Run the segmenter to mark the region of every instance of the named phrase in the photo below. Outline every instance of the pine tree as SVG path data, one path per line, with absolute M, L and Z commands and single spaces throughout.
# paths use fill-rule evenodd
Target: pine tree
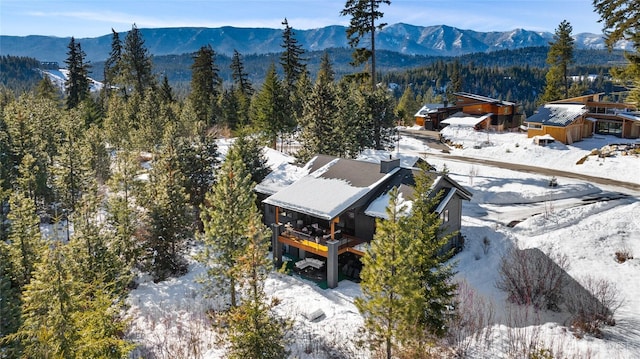
M 230 67 L 232 74 L 232 78 L 236 87 L 238 91 L 242 94 L 248 99 L 250 99 L 254 92 L 254 90 L 248 78 L 248 75 L 245 70 L 244 65 L 241 54 L 235 49 L 232 58 Z
M 301 45 L 298 42 L 292 29 L 289 25 L 286 17 L 282 23 L 285 27 L 282 34 L 283 42 L 281 45 L 283 51 L 280 56 L 280 65 L 282 66 L 284 74 L 284 78 L 283 82 L 290 92 L 294 92 L 296 83 L 297 83 L 301 75 L 307 71 L 305 62 L 306 60 L 302 56 L 305 52 Z
M 634 52 L 628 52 L 624 55 L 629 62 L 624 70 L 611 71 L 615 78 L 621 79 L 631 89 L 626 101 L 638 105 L 640 103 L 640 10 L 635 1 L 629 0 L 593 0 L 593 4 L 596 12 L 600 15 L 600 20 L 603 24 L 603 31 L 605 35 L 605 42 L 609 49 L 612 49 L 615 44 L 621 40 L 628 40 L 632 42 L 634 48 Z
M 238 305 L 238 286 L 241 281 L 241 274 L 237 269 L 238 257 L 245 251 L 247 244 L 247 237 L 246 232 L 248 225 L 256 211 L 256 196 L 252 189 L 254 185 L 251 181 L 251 176 L 246 169 L 239 150 L 233 145 L 217 173 L 215 185 L 207 195 L 206 204 L 202 210 L 201 215 L 204 226 L 204 249 L 198 259 L 207 267 L 207 275 L 203 278 L 206 290 L 210 293 L 216 293 L 220 296 L 229 296 L 232 309 Z
M 268 259 L 268 240 L 270 232 L 263 224 L 258 209 L 254 206 L 247 221 L 247 227 L 245 227 L 246 244 L 237 257 L 237 270 L 239 274 L 239 283 L 244 294 L 242 302 L 237 308 L 233 308 L 228 315 L 229 326 L 226 333 L 230 343 L 227 355 L 231 358 L 241 359 L 246 358 L 277 359 L 287 357 L 285 334 L 289 326 L 287 322 L 275 316 L 271 311 L 272 304 L 268 303 L 264 290 L 264 283 L 269 272 L 273 266 L 272 262 Z
M 395 117 L 393 98 L 383 89 L 377 89 L 376 91 L 364 94 L 364 102 L 361 109 L 366 117 L 362 125 L 368 133 L 370 141 L 367 146 L 379 150 L 387 149 L 390 145 L 392 141 L 393 130 Z
M 112 88 L 116 86 L 121 79 L 122 73 L 121 74 L 122 47 L 122 43 L 117 32 L 112 27 L 112 40 L 110 53 L 104 65 L 104 87 L 105 99 L 109 99 Z M 122 85 L 122 91 L 126 96 L 126 87 Z
M 396 107 L 396 111 L 398 114 L 398 118 L 406 125 L 410 126 L 414 124 L 415 120 L 414 114 L 422 107 L 416 100 L 415 94 L 412 90 L 411 86 L 407 86 L 405 90 L 400 98 Z
M 9 205 L 11 209 L 8 216 L 11 225 L 9 229 L 8 239 L 11 247 L 11 254 L 16 281 L 21 289 L 30 282 L 36 265 L 40 258 L 45 245 L 40 232 L 39 225 L 40 221 L 36 213 L 36 208 L 34 203 L 30 198 L 26 197 L 24 192 L 20 190 L 15 190 L 11 195 L 9 201 Z
M 208 45 L 200 48 L 193 57 L 194 61 L 192 65 L 191 92 L 188 96 L 197 115 L 198 120 L 210 126 L 216 124 L 218 120 L 219 112 L 217 105 L 217 100 L 221 91 L 222 81 L 219 75 L 219 70 L 215 62 L 215 51 Z
M 125 264 L 126 267 L 131 268 L 137 263 L 142 254 L 142 249 L 140 245 L 141 238 L 134 238 L 139 226 L 138 220 L 140 216 L 137 209 L 136 198 L 141 192 L 140 184 L 136 179 L 140 167 L 137 161 L 137 157 L 135 153 L 128 151 L 120 151 L 116 156 L 114 162 L 114 172 L 108 183 L 112 194 L 108 199 L 107 210 L 107 222 L 110 227 L 112 240 L 111 247 Z
M 316 81 L 304 104 L 303 112 L 303 116 L 300 120 L 301 127 L 300 140 L 302 148 L 297 155 L 301 161 L 306 161 L 316 154 L 338 155 L 342 146 L 342 133 L 336 132 L 337 125 L 337 119 L 339 115 L 337 104 L 338 100 L 335 85 L 332 81 L 331 73 L 333 71 L 330 64 L 325 64 L 320 70 Z
M 45 75 L 42 79 L 38 84 L 35 90 L 36 97 L 47 99 L 56 102 L 60 100 L 60 90 L 55 87 L 49 76 Z
M 20 297 L 20 287 L 16 280 L 15 269 L 11 260 L 9 245 L 3 241 L 0 241 L 0 319 L 0 350 L 0 358 L 5 358 L 18 357 L 18 349 L 16 341 L 10 341 L 4 342 L 2 339 L 17 331 L 20 325 L 21 306 Z
M 174 102 L 175 100 L 172 87 L 170 86 L 168 78 L 166 74 L 164 74 L 160 89 L 160 99 L 163 104 L 169 104 Z
M 414 177 L 415 181 L 414 194 L 411 199 L 412 203 L 411 211 L 407 220 L 407 233 L 413 240 L 410 249 L 409 263 L 419 276 L 419 281 L 422 294 L 422 299 L 419 320 L 419 326 L 427 336 L 441 336 L 445 334 L 447 329 L 446 325 L 450 318 L 454 304 L 454 294 L 456 287 L 451 280 L 454 274 L 452 267 L 447 262 L 453 253 L 443 250 L 454 234 L 443 236 L 440 229 L 441 221 L 438 214 L 435 210 L 441 197 L 441 193 L 432 193 L 432 186 L 433 182 L 426 167 L 422 167 Z
M 393 188 L 389 193 L 390 197 L 389 204 L 386 210 L 387 220 L 376 220 L 376 233 L 369 249 L 362 259 L 364 265 L 361 275 L 362 296 L 356 299 L 355 304 L 364 317 L 364 327 L 368 341 L 373 349 L 383 349 L 387 359 L 391 359 L 395 348 L 407 342 L 412 337 L 416 318 L 418 318 L 421 298 L 422 293 L 418 274 L 410 264 L 408 258 L 416 255 L 410 252 L 412 238 L 405 230 L 403 215 L 406 210 L 406 206 L 401 206 L 397 188 Z
M 65 62 L 67 65 L 68 75 L 65 81 L 66 91 L 67 95 L 66 102 L 67 109 L 71 109 L 77 107 L 82 101 L 88 97 L 89 93 L 89 77 L 88 79 L 89 66 L 85 61 L 86 55 L 82 49 L 80 43 L 76 42 L 72 36 L 68 47 L 67 58 Z
M 255 125 L 272 146 L 275 149 L 277 145 L 278 136 L 293 130 L 295 124 L 290 122 L 291 118 L 289 114 L 290 109 L 286 105 L 286 94 L 276 73 L 275 66 L 272 62 L 269 68 L 265 80 L 261 89 L 255 97 L 252 103 L 252 117 Z
M 20 340 L 23 350 L 23 357 L 36 358 L 75 358 L 75 348 L 74 343 L 77 339 L 77 327 L 73 324 L 72 313 L 77 310 L 73 298 L 73 287 L 74 283 L 67 267 L 67 262 L 70 258 L 62 242 L 56 240 L 49 247 L 43 256 L 42 260 L 37 263 L 33 280 L 26 286 L 23 296 L 23 322 L 15 337 Z
M 156 281 L 164 280 L 170 276 L 185 274 L 187 267 L 183 255 L 186 248 L 187 240 L 193 236 L 192 219 L 192 212 L 189 206 L 189 197 L 184 188 L 185 178 L 180 168 L 175 141 L 175 133 L 173 127 L 169 126 L 164 135 L 162 150 L 152 168 L 148 185 L 147 207 L 149 211 L 149 237 L 146 250 L 147 263 Z
M 244 163 L 246 170 L 251 176 L 251 181 L 257 184 L 261 182 L 269 173 L 271 171 L 268 165 L 266 157 L 263 150 L 263 146 L 257 138 L 249 136 L 243 133 L 242 133 L 234 140 L 234 148 L 238 151 L 243 163 Z
M 133 92 L 142 97 L 147 89 L 155 87 L 155 80 L 152 73 L 153 64 L 147 48 L 145 47 L 144 40 L 140 31 L 135 24 L 134 24 L 125 39 L 120 64 L 121 65 L 118 69 L 121 73 L 123 86 L 129 87 L 133 87 Z
M 194 217 L 198 231 L 202 233 L 203 227 L 200 217 L 200 209 L 205 200 L 205 197 L 215 182 L 215 172 L 219 162 L 217 158 L 218 154 L 217 147 L 215 140 L 211 135 L 206 134 L 192 137 L 184 137 L 177 139 L 176 144 L 177 155 L 180 160 L 179 162 L 180 170 L 183 174 L 185 179 L 184 187 L 189 197 L 189 201 L 194 210 Z
M 344 8 L 339 15 L 344 16 L 351 16 L 350 24 L 346 31 L 346 34 L 351 48 L 355 48 L 353 55 L 353 60 L 352 65 L 357 66 L 367 62 L 371 59 L 370 75 L 371 87 L 371 91 L 376 90 L 376 67 L 375 36 L 376 30 L 380 30 L 387 24 L 383 23 L 376 25 L 376 20 L 383 17 L 383 13 L 378 10 L 379 6 L 382 4 L 390 5 L 391 0 L 347 0 Z M 358 47 L 366 34 L 370 34 L 369 47 Z
M 569 97 L 569 82 L 568 67 L 574 61 L 573 57 L 574 49 L 574 41 L 571 35 L 572 27 L 568 21 L 563 20 L 555 31 L 553 43 L 551 42 L 546 61 L 550 66 L 549 72 L 547 73 L 545 89 L 541 99 L 542 102 L 549 102 Z

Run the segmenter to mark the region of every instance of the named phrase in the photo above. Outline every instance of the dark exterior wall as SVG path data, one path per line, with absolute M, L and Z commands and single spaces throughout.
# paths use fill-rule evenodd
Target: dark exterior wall
M 363 213 L 356 213 L 355 218 L 355 231 L 354 235 L 360 239 L 369 240 L 373 239 L 374 234 L 375 230 L 375 218 L 367 216 Z

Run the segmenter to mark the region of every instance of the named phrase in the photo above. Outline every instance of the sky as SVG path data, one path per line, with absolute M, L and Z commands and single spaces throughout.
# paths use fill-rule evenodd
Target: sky
M 0 34 L 17 36 L 38 35 L 84 38 L 110 34 L 112 28 L 120 33 L 129 30 L 134 23 L 140 28 L 191 27 L 219 27 L 224 26 L 282 28 L 282 19 L 287 18 L 290 26 L 295 29 L 310 29 L 333 25 L 348 25 L 349 17 L 340 16 L 340 12 L 344 7 L 346 0 L 108 0 L 1 0 L 0 5 Z M 381 4 L 380 9 L 384 14 L 382 21 L 388 24 L 403 23 L 420 26 L 445 25 L 478 31 L 505 31 L 520 28 L 528 30 L 553 32 L 563 20 L 570 21 L 574 34 L 585 32 L 602 33 L 602 26 L 598 21 L 599 17 L 593 10 L 592 0 L 392 0 L 390 5 Z

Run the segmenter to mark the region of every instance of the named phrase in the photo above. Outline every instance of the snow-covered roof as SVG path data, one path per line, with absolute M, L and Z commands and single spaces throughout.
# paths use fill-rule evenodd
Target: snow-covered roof
M 383 160 L 388 159 L 390 155 L 390 151 L 367 149 L 360 153 L 356 160 L 365 161 L 375 163 L 379 163 Z M 415 167 L 417 162 L 419 161 L 420 157 L 416 155 L 405 153 L 397 153 L 393 152 L 392 157 L 400 159 L 400 166 L 406 168 Z
M 443 124 L 447 124 L 452 126 L 467 127 L 473 127 L 484 121 L 489 118 L 492 114 L 490 113 L 482 116 L 464 115 L 455 115 L 448 118 L 440 122 Z
M 546 104 L 538 108 L 536 113 L 527 118 L 525 122 L 540 123 L 544 125 L 555 126 L 559 126 L 563 127 L 567 126 L 580 117 L 588 112 L 588 110 L 584 104 L 559 104 Z
M 336 158 L 305 176 L 267 198 L 264 203 L 325 219 L 330 220 L 338 216 L 374 190 L 381 184 L 394 175 L 401 167 L 397 167 L 386 173 L 380 173 L 380 164 L 349 159 Z M 319 158 L 315 158 L 304 167 L 313 168 L 313 162 Z
M 390 198 L 389 192 L 387 192 L 382 195 L 378 197 L 369 205 L 365 211 L 366 215 L 377 218 L 388 219 L 388 216 L 386 212 L 386 208 L 388 207 Z M 398 197 L 398 203 L 396 208 L 400 216 L 408 215 L 411 210 L 413 202 L 404 197 L 402 192 L 399 192 Z
M 542 135 L 537 135 L 533 137 L 533 140 L 554 140 L 555 142 L 555 138 L 549 134 L 546 134 Z
M 630 112 L 621 112 L 617 114 L 618 116 L 623 118 L 627 120 L 638 121 L 640 121 L 640 112 L 634 112 L 636 113 Z
M 479 101 L 481 102 L 492 103 L 500 104 L 508 106 L 515 105 L 515 103 L 496 99 L 485 96 L 470 93 L 464 92 L 457 92 L 453 94 L 456 96 L 464 97 Z
M 425 117 L 430 113 L 434 113 L 438 111 L 438 108 L 445 108 L 444 104 L 425 104 L 415 113 L 414 117 Z

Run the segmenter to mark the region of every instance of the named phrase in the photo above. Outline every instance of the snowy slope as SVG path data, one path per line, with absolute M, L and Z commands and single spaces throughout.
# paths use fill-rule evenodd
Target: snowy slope
M 399 151 L 408 156 L 423 156 L 440 170 L 446 164 L 450 176 L 473 193 L 473 199 L 464 205 L 462 234 L 466 237 L 465 249 L 455 257 L 457 280 L 466 283 L 472 292 L 495 311 L 494 320 L 484 326 L 484 336 L 470 341 L 466 351 L 470 358 L 499 358 L 520 357 L 517 346 L 534 343 L 552 351 L 558 358 L 640 358 L 640 228 L 640 194 L 616 188 L 606 188 L 574 179 L 558 178 L 558 187 L 548 187 L 548 177 L 429 156 L 432 151 L 419 141 L 403 137 Z M 567 255 L 570 263 L 568 274 L 579 280 L 588 275 L 609 280 L 617 287 L 624 301 L 615 316 L 616 326 L 604 328 L 604 338 L 576 338 L 566 327 L 567 314 L 550 312 L 529 313 L 508 304 L 504 293 L 495 288 L 501 256 L 512 247 L 531 248 Z M 203 268 L 193 262 L 187 275 L 156 284 L 146 279 L 129 297 L 133 327 L 129 335 L 160 358 L 176 357 L 179 352 L 195 358 L 222 358 L 225 350 L 216 341 L 204 312 L 219 307 L 220 303 L 203 297 L 196 279 Z M 291 349 L 293 358 L 370 358 L 365 350 L 356 346 L 362 319 L 352 301 L 360 294 L 359 284 L 341 280 L 337 289 L 323 290 L 311 283 L 296 277 L 273 273 L 265 284 L 268 294 L 281 300 L 275 312 L 294 321 Z M 593 148 L 621 140 L 613 137 L 600 137 L 570 146 L 547 148 L 534 146 L 525 135 L 463 133 L 447 134 L 466 144 L 464 149 L 453 150 L 453 154 L 496 159 L 509 162 L 524 163 L 640 183 L 640 158 L 636 156 L 618 156 L 601 161 L 590 157 L 583 166 L 575 163 Z M 626 250 L 637 257 L 622 264 L 614 261 L 615 251 Z M 307 320 L 304 316 L 320 308 L 325 315 L 314 321 Z M 494 146 L 476 149 L 468 145 L 488 139 Z M 514 228 L 506 226 L 512 221 L 520 221 Z M 195 348 L 191 354 L 187 348 Z

